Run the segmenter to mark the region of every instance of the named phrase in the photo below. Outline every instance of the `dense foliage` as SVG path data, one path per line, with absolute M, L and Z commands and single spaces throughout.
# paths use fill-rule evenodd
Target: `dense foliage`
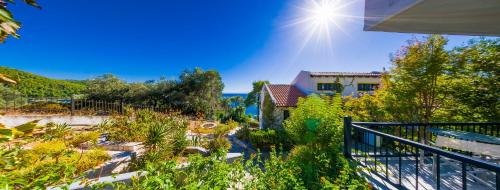
M 62 80 L 51 79 L 30 73 L 6 67 L 0 66 L 0 74 L 4 74 L 9 76 L 13 80 L 17 81 L 18 85 L 10 85 L 8 86 L 11 93 L 15 91 L 25 96 L 34 97 L 68 97 L 73 94 L 77 94 L 81 93 L 85 89 L 85 85 L 77 82 Z M 6 91 L 1 91 L 5 93 L 0 96 L 8 95 Z
M 223 115 L 222 119 L 226 120 L 231 119 L 239 121 L 246 121 L 245 108 L 243 105 L 243 99 L 236 99 L 232 98 L 227 100 L 222 100 L 222 91 L 224 87 L 220 76 L 218 72 L 213 70 L 205 71 L 198 68 L 191 71 L 187 70 L 180 74 L 179 79 L 175 80 L 170 80 L 162 79 L 158 81 L 147 81 L 143 83 L 128 83 L 111 74 L 107 74 L 91 79 L 83 81 L 69 80 L 61 80 L 51 79 L 30 73 L 17 70 L 5 67 L 0 67 L 0 74 L 4 74 L 17 82 L 19 84 L 0 84 L 0 105 L 4 105 L 6 101 L 12 106 L 15 100 L 17 105 L 21 105 L 23 100 L 20 96 L 37 97 L 63 97 L 68 98 L 73 95 L 84 95 L 83 97 L 91 100 L 123 102 L 130 105 L 143 105 L 166 111 L 180 111 L 185 114 L 215 119 L 219 110 Z M 226 104 L 233 105 L 226 109 Z
M 217 117 L 220 121 L 225 122 L 230 121 L 230 120 L 239 122 L 244 123 L 250 122 L 251 116 L 245 114 L 246 108 L 244 104 L 244 99 L 240 96 L 233 96 L 231 97 L 223 98 L 221 101 L 221 105 L 222 109 L 217 113 Z
M 142 110 L 135 112 L 128 110 L 124 116 L 116 116 L 107 122 L 99 125 L 100 130 L 107 135 L 107 139 L 114 142 L 142 142 L 147 150 L 143 160 L 137 165 L 143 165 L 147 161 L 168 160 L 182 152 L 187 145 L 186 135 L 187 125 L 187 120 L 181 116 L 173 115 L 168 115 L 157 113 L 147 110 Z
M 393 68 L 383 77 L 381 88 L 376 91 L 374 95 L 365 95 L 359 98 L 348 98 L 345 105 L 348 112 L 356 121 L 392 121 L 415 122 L 450 121 L 500 121 L 500 93 L 499 89 L 500 57 L 500 39 L 486 39 L 472 40 L 466 45 L 454 48 L 450 51 L 445 50 L 446 39 L 436 34 L 423 39 L 416 39 L 409 41 L 409 44 L 396 53 L 392 60 Z
M 216 111 L 221 109 L 222 90 L 224 86 L 218 72 L 213 70 L 205 71 L 198 68 L 191 71 L 185 71 L 181 73 L 178 80 L 170 80 L 162 79 L 158 81 L 148 81 L 144 83 L 127 83 L 110 74 L 105 75 L 89 80 L 87 84 L 86 94 L 88 98 L 103 100 L 113 100 L 117 101 L 122 100 L 129 104 L 144 104 L 150 106 L 158 107 L 165 110 L 176 111 L 180 111 L 185 114 L 199 116 L 209 118 L 215 118 Z
M 259 99 L 260 97 L 260 93 L 262 89 L 265 84 L 269 84 L 269 81 L 257 81 L 252 83 L 253 87 L 251 92 L 249 92 L 244 102 L 247 107 L 249 106 L 256 105 L 258 106 Z
M 271 96 L 268 94 L 267 93 L 264 97 L 262 110 L 262 121 L 263 128 L 277 128 L 280 126 L 281 126 L 277 117 L 276 114 L 277 109 L 271 99 Z
M 89 99 L 106 100 L 108 101 L 119 100 L 123 99 L 125 94 L 130 90 L 126 82 L 121 80 L 115 76 L 111 74 L 107 74 L 100 76 L 87 81 L 87 87 L 84 92 Z
M 166 161 L 154 163 L 150 162 L 146 165 L 144 176 L 133 180 L 131 184 L 117 183 L 108 183 L 98 184 L 92 188 L 101 189 L 105 187 L 112 187 L 116 189 L 263 189 L 306 189 L 298 176 L 301 169 L 286 161 L 273 150 L 270 158 L 265 163 L 258 157 L 253 158 L 246 162 L 238 162 L 228 163 L 225 158 L 226 152 L 222 151 L 207 157 L 196 155 L 189 157 L 189 164 L 181 167 L 173 161 Z
M 342 100 L 339 95 L 333 96 L 324 96 L 312 95 L 304 99 L 300 98 L 296 109 L 291 109 L 290 117 L 284 122 L 284 128 L 288 136 L 293 140 L 294 146 L 289 156 L 290 161 L 301 168 L 301 178 L 309 189 L 316 189 L 325 188 L 331 185 L 342 188 L 355 189 L 362 189 L 367 188 L 365 181 L 357 175 L 354 169 L 355 167 L 344 158 L 341 152 L 342 148 L 342 139 L 343 135 L 342 130 L 342 118 L 344 114 L 342 107 Z
M 290 109 L 290 117 L 284 121 L 284 126 L 271 129 L 257 130 L 245 129 L 237 134 L 238 137 L 249 141 L 254 147 L 264 149 L 274 146 L 279 146 L 286 150 L 290 150 L 287 158 L 286 163 L 298 168 L 299 174 L 295 177 L 309 189 L 367 189 L 368 185 L 364 179 L 357 175 L 355 165 L 343 157 L 342 151 L 343 133 L 343 119 L 344 114 L 342 98 L 338 94 L 333 96 L 327 96 L 311 95 L 306 98 L 300 98 L 296 108 Z
M 466 46 L 454 48 L 450 53 L 451 58 L 449 67 L 450 83 L 450 102 L 446 102 L 447 106 L 448 114 L 442 117 L 451 117 L 455 120 L 484 121 L 500 121 L 500 38 L 488 40 L 484 39 L 474 40 L 470 41 Z
M 37 126 L 37 121 L 33 121 L 16 127 L 12 129 L 0 129 L 0 139 L 8 141 L 0 145 L 0 187 L 8 189 L 12 188 L 19 189 L 42 189 L 52 185 L 71 183 L 74 179 L 83 175 L 87 171 L 103 163 L 111 158 L 105 151 L 93 146 L 101 134 L 94 132 L 84 132 L 78 133 L 71 131 L 67 125 L 61 125 L 50 123 L 45 126 Z M 81 148 L 83 144 L 90 149 L 84 151 Z M 43 133 L 34 133 L 35 130 L 42 131 L 46 131 Z
M 276 128 L 278 129 L 274 129 L 256 130 L 248 131 L 248 135 L 247 139 L 255 148 L 262 149 L 268 149 L 273 146 L 280 146 L 285 149 L 290 149 L 293 143 L 289 136 L 288 136 L 286 131 L 282 128 Z

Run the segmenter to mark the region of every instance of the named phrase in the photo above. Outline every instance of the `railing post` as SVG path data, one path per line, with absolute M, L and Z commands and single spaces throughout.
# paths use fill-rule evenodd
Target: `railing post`
M 500 172 L 497 172 L 496 175 L 496 190 L 500 190 Z
M 462 160 L 462 189 L 465 190 L 467 189 L 467 175 L 466 166 L 466 162 L 465 164 Z
M 120 114 L 123 115 L 124 113 L 124 108 L 123 99 L 120 99 Z
M 73 116 L 74 115 L 75 107 L 74 95 L 71 95 L 71 116 Z
M 352 159 L 351 148 L 351 139 L 352 139 L 351 135 L 352 118 L 349 116 L 345 116 L 344 119 L 344 156 L 349 159 Z

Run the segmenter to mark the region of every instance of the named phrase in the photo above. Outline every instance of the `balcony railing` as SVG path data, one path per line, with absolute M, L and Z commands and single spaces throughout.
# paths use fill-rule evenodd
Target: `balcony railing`
M 344 117 L 344 152 L 345 156 L 359 162 L 370 174 L 374 174 L 386 182 L 399 189 L 468 189 L 495 189 L 500 190 L 500 166 L 497 158 L 493 158 L 487 155 L 481 155 L 477 156 L 466 150 L 453 150 L 449 148 L 436 146 L 434 143 L 438 135 L 435 131 L 457 131 L 461 134 L 477 134 L 481 137 L 487 136 L 497 141 L 500 134 L 500 123 L 381 123 L 351 122 L 351 117 Z

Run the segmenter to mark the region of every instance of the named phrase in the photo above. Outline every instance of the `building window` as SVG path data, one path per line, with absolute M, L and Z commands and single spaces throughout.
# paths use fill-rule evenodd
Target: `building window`
M 337 83 L 318 83 L 317 86 L 317 90 L 320 91 L 337 91 L 337 92 L 341 91 L 341 84 Z
M 361 83 L 359 84 L 358 85 L 358 91 L 372 91 L 376 90 L 379 86 L 379 84 L 373 84 L 365 83 Z
M 289 118 L 290 115 L 289 110 L 284 110 L 283 114 L 284 118 L 285 121 L 288 117 Z

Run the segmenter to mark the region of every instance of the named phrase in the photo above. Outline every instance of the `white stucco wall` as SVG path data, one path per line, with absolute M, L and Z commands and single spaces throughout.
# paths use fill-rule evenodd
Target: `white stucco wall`
M 262 129 L 263 129 L 263 110 L 264 106 L 263 108 L 265 98 L 268 93 L 267 90 L 266 85 L 263 85 L 263 88 L 261 89 L 260 96 L 260 100 L 259 105 L 260 103 L 259 116 L 258 114 L 259 120 L 259 128 Z
M 108 116 L 51 116 L 49 115 L 45 116 L 41 115 L 37 116 L 12 115 L 11 115 L 5 116 L 0 116 L 0 124 L 4 125 L 7 128 L 11 128 L 17 126 L 36 120 L 41 120 L 37 123 L 40 125 L 44 125 L 50 122 L 61 124 L 65 123 L 71 126 L 91 126 L 96 125 L 108 119 Z
M 311 88 L 312 84 L 311 81 L 310 72 L 308 71 L 301 71 L 295 78 L 292 82 L 291 84 L 293 85 L 306 94 L 310 94 L 314 93 L 314 89 Z
M 366 83 L 381 84 L 381 78 L 377 77 L 354 77 L 330 76 L 310 77 L 310 74 L 308 72 L 300 73 L 292 83 L 294 85 L 300 89 L 307 94 L 317 93 L 317 94 L 333 92 L 331 91 L 317 91 L 317 83 L 334 83 L 338 80 L 344 87 L 343 96 L 356 95 L 358 94 L 357 88 L 359 83 Z M 309 76 L 303 76 L 307 74 Z
M 260 129 L 264 129 L 263 116 L 263 112 L 265 108 L 264 104 L 266 96 L 269 94 L 268 87 L 267 89 L 265 84 L 262 90 L 261 91 L 260 98 L 261 102 L 260 100 L 259 120 L 259 127 Z M 279 107 L 275 107 L 275 109 L 273 113 L 275 120 L 275 125 L 281 125 L 284 119 L 284 111 L 286 108 Z

